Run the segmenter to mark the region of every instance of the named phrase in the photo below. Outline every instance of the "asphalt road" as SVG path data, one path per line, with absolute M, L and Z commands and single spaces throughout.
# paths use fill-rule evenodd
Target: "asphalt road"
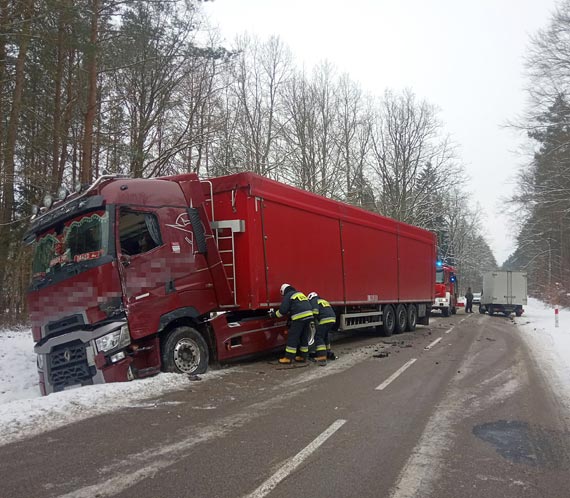
M 385 497 L 396 498 L 543 497 L 562 498 L 570 496 L 570 415 L 564 412 L 524 344 L 512 319 L 460 312 L 454 317 L 433 319 L 430 326 L 386 339 L 365 332 L 337 339 L 333 344 L 339 359 L 323 367 L 312 364 L 298 368 L 279 367 L 271 357 L 231 366 L 219 377 L 188 383 L 188 389 L 0 448 L 0 497 L 135 497 L 139 498 L 196 497 Z

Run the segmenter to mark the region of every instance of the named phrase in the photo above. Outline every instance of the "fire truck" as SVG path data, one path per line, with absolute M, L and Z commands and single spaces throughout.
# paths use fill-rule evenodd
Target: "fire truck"
M 458 285 L 455 268 L 446 264 L 445 264 L 438 260 L 436 264 L 435 283 L 435 299 L 431 310 L 439 310 L 444 317 L 448 317 L 451 314 L 456 314 L 457 308 L 457 285 Z
M 211 362 L 224 362 L 284 347 L 287 335 L 286 321 L 269 317 L 268 311 L 281 303 L 280 286 L 285 282 L 306 293 L 315 291 L 328 300 L 336 310 L 338 331 L 375 327 L 386 336 L 427 324 L 434 297 L 436 242 L 433 233 L 250 173 L 243 173 L 203 180 L 193 173 L 145 180 L 106 175 L 71 194 L 60 188 L 57 202 L 47 195 L 24 240 L 34 245 L 32 277 L 28 298 L 41 391 L 45 394 L 75 386 L 135 379 L 163 372 L 203 373 Z

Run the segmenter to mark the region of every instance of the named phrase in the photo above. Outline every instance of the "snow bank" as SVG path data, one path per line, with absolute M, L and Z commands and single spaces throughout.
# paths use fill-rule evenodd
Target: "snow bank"
M 28 328 L 19 330 L 0 330 L 0 407 L 8 402 L 21 399 L 27 399 L 40 396 L 36 366 L 36 356 L 33 350 L 33 341 L 31 332 Z
M 38 386 L 36 362 L 30 330 L 0 330 L 0 428 L 0 445 L 26 438 L 101 414 L 132 406 L 140 406 L 140 400 L 157 397 L 168 392 L 187 388 L 191 382 L 186 376 L 182 375 L 164 373 L 154 377 L 131 382 L 107 384 L 83 387 L 57 393 L 42 398 Z M 200 377 L 205 381 L 222 376 L 226 371 L 220 370 L 208 372 Z
M 569 412 L 570 408 L 570 310 L 562 308 L 559 312 L 559 327 L 555 327 L 555 317 L 554 308 L 535 299 L 530 298 L 524 314 L 519 318 L 515 319 L 523 338 L 530 348 L 534 358 L 544 373 L 553 390 L 558 396 L 561 403 Z

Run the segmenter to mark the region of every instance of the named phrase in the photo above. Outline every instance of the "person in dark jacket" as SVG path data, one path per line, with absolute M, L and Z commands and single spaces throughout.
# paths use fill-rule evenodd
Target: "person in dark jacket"
M 279 363 L 284 364 L 290 364 L 294 360 L 298 362 L 306 362 L 308 357 L 309 345 L 310 328 L 313 317 L 313 309 L 308 299 L 303 293 L 298 291 L 291 285 L 284 283 L 281 287 L 280 291 L 283 296 L 282 302 L 279 309 L 275 312 L 270 312 L 270 315 L 278 318 L 289 315 L 290 321 L 285 356 L 279 359 Z
M 465 295 L 466 302 L 465 311 L 467 313 L 473 313 L 472 307 L 473 305 L 473 294 L 470 287 L 469 286 Z
M 313 309 L 313 313 L 317 324 L 317 328 L 315 336 L 316 361 L 322 365 L 326 365 L 327 359 L 337 359 L 331 349 L 329 334 L 336 321 L 336 316 L 334 311 L 329 302 L 322 298 L 315 292 L 311 292 L 308 296 L 309 301 Z

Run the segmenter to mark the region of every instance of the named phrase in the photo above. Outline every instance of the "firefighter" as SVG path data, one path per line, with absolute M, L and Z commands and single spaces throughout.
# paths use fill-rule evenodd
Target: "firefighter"
M 316 292 L 312 292 L 307 295 L 313 309 L 313 313 L 317 324 L 317 329 L 315 337 L 316 356 L 315 358 L 318 363 L 322 365 L 326 365 L 327 359 L 332 360 L 337 358 L 331 349 L 329 334 L 336 321 L 336 315 L 330 303 L 324 299 L 320 298 Z
M 294 287 L 284 282 L 279 291 L 283 297 L 280 307 L 276 312 L 270 311 L 270 316 L 279 318 L 289 315 L 290 321 L 285 356 L 279 359 L 279 363 L 284 364 L 291 364 L 293 360 L 300 362 L 306 362 L 308 355 L 308 344 L 310 332 L 310 325 L 313 319 L 313 311 L 308 299 L 302 292 L 298 292 Z

